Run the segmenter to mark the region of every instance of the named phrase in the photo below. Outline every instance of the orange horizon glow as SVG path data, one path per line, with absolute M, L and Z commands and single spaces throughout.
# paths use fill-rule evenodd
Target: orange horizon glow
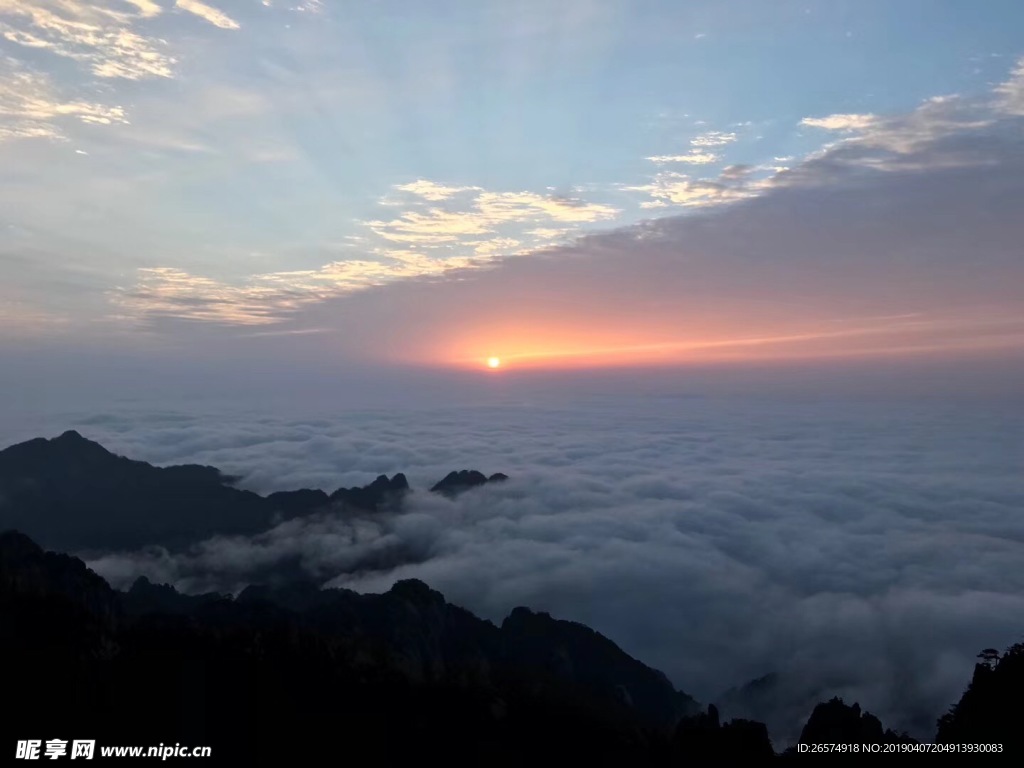
M 492 342 L 497 335 L 503 351 L 501 357 L 465 353 L 473 347 L 480 348 L 474 339 L 464 339 L 437 353 L 433 360 L 447 367 L 480 369 L 481 360 L 489 371 L 512 364 L 515 369 L 567 369 L 689 364 L 875 356 L 992 349 L 1008 345 L 1020 345 L 1024 339 L 1024 326 L 1019 322 L 990 318 L 932 320 L 912 313 L 845 328 L 803 332 L 767 331 L 762 335 L 745 335 L 677 341 L 630 343 L 630 339 L 596 332 L 590 334 L 566 333 L 560 338 L 538 338 L 530 331 L 517 338 L 511 333 L 489 335 Z M 980 334 L 965 333 L 968 327 Z

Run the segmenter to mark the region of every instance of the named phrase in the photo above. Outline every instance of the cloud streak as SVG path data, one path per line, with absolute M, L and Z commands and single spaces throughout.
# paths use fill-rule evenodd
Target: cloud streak
M 871 127 L 878 119 L 875 115 L 867 114 L 835 114 L 820 118 L 807 117 L 801 120 L 801 124 L 810 127 L 820 128 L 831 131 L 847 132 L 860 131 Z
M 116 10 L 80 0 L 61 2 L 54 0 L 0 0 L 0 34 L 10 42 L 28 49 L 42 49 L 83 64 L 95 75 L 101 78 L 120 78 L 135 80 L 157 77 L 171 77 L 176 60 L 166 51 L 166 45 L 162 40 L 138 33 L 131 28 L 137 18 L 147 18 L 157 15 L 151 3 L 132 3 L 138 13 Z
M 710 131 L 693 138 L 690 142 L 691 146 L 698 148 L 719 147 L 735 142 L 738 135 L 734 132 Z
M 1024 57 L 1018 59 L 1008 79 L 997 86 L 995 90 L 998 100 L 998 107 L 1009 115 L 1024 116 Z
M 523 192 L 494 192 L 475 187 L 446 185 L 423 179 L 395 186 L 395 190 L 414 198 L 413 208 L 389 220 L 371 220 L 364 224 L 384 245 L 370 246 L 368 258 L 351 258 L 327 264 L 318 269 L 261 273 L 233 285 L 171 267 L 147 267 L 137 270 L 137 283 L 119 288 L 111 294 L 119 311 L 145 318 L 182 318 L 225 325 L 260 325 L 284 321 L 302 307 L 351 292 L 404 279 L 440 276 L 452 271 L 475 268 L 525 249 L 565 239 L 577 227 L 614 218 L 619 211 L 611 206 L 570 197 Z M 464 197 L 464 204 L 446 209 L 430 205 Z
M 677 163 L 700 165 L 714 163 L 719 159 L 718 155 L 711 153 L 694 150 L 687 154 L 683 155 L 661 155 L 649 157 L 645 159 L 660 165 L 664 164 Z
M 18 62 L 10 58 L 0 58 L 0 141 L 29 138 L 64 139 L 62 125 L 68 118 L 83 123 L 97 125 L 124 124 L 128 122 L 124 108 L 120 106 L 109 106 L 80 99 L 71 100 L 60 97 L 52 81 L 46 76 L 21 67 Z
M 620 212 L 612 206 L 559 195 L 543 195 L 528 191 L 514 192 L 496 192 L 469 186 L 453 187 L 422 179 L 396 186 L 396 190 L 408 193 L 427 202 L 442 202 L 457 196 L 466 198 L 463 204 L 449 208 L 433 207 L 409 210 L 390 220 L 373 220 L 365 223 L 377 236 L 391 242 L 430 245 L 463 243 L 468 239 L 474 244 L 483 236 L 493 237 L 503 233 L 509 225 L 528 225 L 536 229 L 538 224 L 569 224 L 576 225 L 613 219 Z
M 213 25 L 225 30 L 236 30 L 240 28 L 239 23 L 220 10 L 198 0 L 175 0 L 176 7 L 193 14 Z

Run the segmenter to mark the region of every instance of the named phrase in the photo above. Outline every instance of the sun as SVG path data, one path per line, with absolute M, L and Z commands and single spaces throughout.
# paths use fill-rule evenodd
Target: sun
M 496 357 L 489 357 L 486 362 L 489 368 L 494 369 L 500 367 L 501 363 L 500 358 Z

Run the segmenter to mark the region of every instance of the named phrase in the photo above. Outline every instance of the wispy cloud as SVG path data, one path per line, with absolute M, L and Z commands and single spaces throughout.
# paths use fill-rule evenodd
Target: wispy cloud
M 712 206 L 747 198 L 754 194 L 754 187 L 749 184 L 751 173 L 756 169 L 747 165 L 732 165 L 727 167 L 716 177 L 693 178 L 687 174 L 676 171 L 660 171 L 644 184 L 620 185 L 623 190 L 640 192 L 651 198 L 640 202 L 640 209 L 648 210 L 678 206 L 693 208 Z M 645 159 L 659 166 L 679 164 L 702 166 L 720 162 L 723 158 L 712 149 L 734 142 L 738 135 L 733 131 L 707 131 L 690 139 L 690 151 L 684 155 L 655 155 Z
M 289 10 L 306 13 L 319 13 L 323 12 L 324 6 L 323 0 L 305 0 L 305 1 L 295 6 L 290 6 Z
M 534 229 L 526 230 L 526 234 L 530 235 L 545 241 L 554 241 L 567 235 L 573 230 L 554 228 L 540 227 Z
M 106 78 L 140 79 L 171 76 L 175 59 L 167 53 L 167 44 L 159 38 L 142 35 L 131 28 L 136 18 L 146 18 L 157 15 L 156 4 L 140 0 L 131 4 L 137 12 L 121 11 L 78 0 L 0 0 L 0 34 L 11 43 L 30 49 L 44 49 L 54 54 L 85 64 L 95 76 Z
M 574 223 L 584 223 L 595 222 L 614 218 L 618 212 L 617 208 L 597 203 L 589 203 L 579 199 L 555 195 L 543 195 L 527 192 L 482 192 L 476 201 L 477 208 L 485 218 L 495 223 L 513 221 L 527 221 L 545 218 L 555 222 Z
M 116 290 L 111 297 L 115 305 L 132 313 L 131 317 L 170 317 L 242 325 L 258 325 L 276 322 L 289 307 L 289 303 L 279 291 L 254 285 L 237 286 L 221 283 L 212 279 L 190 274 L 183 270 L 167 267 L 139 269 L 137 274 L 138 282 L 134 287 Z
M 994 162 L 991 155 L 980 148 L 975 139 L 986 131 L 993 131 L 993 139 L 999 132 L 995 125 L 1002 119 L 1024 114 L 1024 63 L 1022 59 L 1008 78 L 985 97 L 971 99 L 957 95 L 933 97 L 925 100 L 912 112 L 884 116 L 873 114 L 844 113 L 802 118 L 800 125 L 847 135 L 808 155 L 795 169 L 783 164 L 793 158 L 778 158 L 762 166 L 729 165 L 715 178 L 698 178 L 672 171 L 659 172 L 648 184 L 626 186 L 622 189 L 646 193 L 651 199 L 639 203 L 644 210 L 678 206 L 694 208 L 733 202 L 761 194 L 774 187 L 828 183 L 845 167 L 856 166 L 880 171 L 938 169 L 945 167 L 967 167 Z M 693 146 L 717 146 L 735 140 L 736 133 L 708 132 L 692 140 Z M 685 156 L 650 156 L 651 161 L 662 163 L 683 161 Z
M 521 241 L 511 238 L 494 238 L 475 244 L 474 249 L 475 254 L 486 259 L 506 254 L 515 250 L 521 245 Z
M 257 274 L 238 284 L 223 282 L 170 267 L 138 269 L 136 285 L 115 290 L 111 299 L 121 310 L 129 312 L 127 319 L 174 318 L 244 326 L 272 324 L 283 320 L 306 304 L 394 279 L 431 273 L 430 265 L 394 259 L 391 263 L 357 259 L 330 263 L 318 269 Z
M 878 118 L 871 114 L 834 114 L 819 118 L 808 117 L 801 120 L 801 125 L 833 131 L 846 132 L 859 131 L 870 127 L 875 124 Z
M 412 211 L 387 221 L 370 221 L 366 224 L 379 236 L 394 242 L 437 244 L 454 242 L 467 235 L 485 235 L 492 231 L 491 223 L 481 217 L 465 212 L 449 212 L 439 208 L 432 208 L 423 213 Z
M 1024 57 L 1018 59 L 1008 79 L 996 87 L 997 105 L 1005 113 L 1018 116 L 1024 116 Z
M 117 288 L 111 295 L 112 302 L 123 313 L 117 319 L 146 323 L 154 319 L 167 318 L 208 322 L 222 325 L 255 326 L 283 322 L 302 308 L 314 303 L 399 279 L 439 275 L 448 271 L 473 266 L 473 260 L 464 256 L 439 258 L 411 250 L 392 249 L 374 251 L 375 259 L 358 258 L 334 261 L 317 269 L 284 271 L 255 274 L 238 283 L 224 282 L 171 267 L 141 268 L 137 272 L 135 285 Z M 488 258 L 517 244 L 513 240 L 497 240 L 471 243 L 477 256 Z
M 736 141 L 738 135 L 734 132 L 730 132 L 711 131 L 700 135 L 691 140 L 690 144 L 695 147 L 713 147 L 722 146 Z
M 618 216 L 619 210 L 607 204 L 590 202 L 574 197 L 525 191 L 515 192 L 488 191 L 476 186 L 449 186 L 421 179 L 416 181 L 396 186 L 397 191 L 408 193 L 428 202 L 450 202 L 448 207 L 425 207 L 414 202 L 401 214 L 391 219 L 366 221 L 366 225 L 379 237 L 389 242 L 430 246 L 471 246 L 479 253 L 498 255 L 500 250 L 491 245 L 481 249 L 479 245 L 480 236 L 487 236 L 496 243 L 519 243 L 524 234 L 532 234 L 534 242 L 543 238 L 544 234 L 557 232 L 557 237 L 565 234 L 565 228 L 553 229 L 544 225 L 553 224 L 576 226 L 610 220 Z M 384 202 L 390 206 L 404 204 L 388 197 Z M 458 203 L 451 199 L 457 196 L 461 199 Z
M 689 141 L 691 149 L 685 153 L 652 155 L 644 159 L 659 165 L 681 164 L 696 165 L 706 165 L 715 163 L 721 160 L 721 156 L 711 149 L 721 147 L 737 140 L 737 134 L 733 132 L 709 131 L 696 136 Z
M 640 207 L 646 209 L 656 209 L 672 205 L 686 207 L 704 207 L 731 202 L 749 197 L 756 193 L 757 187 L 747 185 L 749 172 L 735 172 L 736 168 L 748 169 L 748 166 L 731 166 L 715 179 L 692 179 L 689 175 L 668 171 L 658 173 L 648 184 L 624 186 L 624 190 L 644 193 L 653 199 L 640 202 Z
M 432 202 L 437 202 L 448 199 L 459 193 L 479 190 L 479 187 L 465 186 L 450 186 L 424 179 L 419 179 L 412 182 L 395 186 L 396 190 L 412 194 Z
M 717 154 L 694 150 L 687 154 L 683 155 L 660 155 L 647 157 L 646 159 L 657 164 L 681 163 L 697 165 L 715 163 L 719 158 Z
M 191 13 L 220 28 L 234 30 L 241 28 L 239 24 L 225 13 L 209 5 L 198 0 L 176 0 L 176 6 L 181 9 Z
M 984 98 L 967 98 L 959 95 L 939 96 L 927 99 L 909 113 L 884 116 L 847 114 L 816 118 L 804 118 L 800 124 L 851 134 L 812 154 L 797 172 L 785 178 L 785 184 L 808 179 L 816 173 L 821 178 L 840 165 L 864 167 L 882 171 L 936 169 L 943 167 L 965 167 L 994 162 L 992 155 L 981 144 L 980 139 L 997 140 L 1000 134 L 1011 127 L 1007 121 L 1015 116 L 1007 107 L 1006 83 Z M 830 158 L 828 164 L 819 161 L 824 157 Z
M 143 18 L 151 18 L 159 15 L 163 10 L 161 6 L 153 0 L 125 0 L 130 4 L 138 8 Z
M 440 276 L 454 270 L 478 267 L 529 248 L 534 250 L 563 240 L 580 226 L 614 218 L 620 212 L 614 207 L 566 196 L 525 192 L 490 192 L 474 186 L 453 186 L 422 179 L 397 185 L 394 190 L 414 197 L 410 209 L 391 219 L 364 222 L 379 242 L 357 241 L 366 257 L 337 260 L 314 270 L 282 271 L 255 274 L 240 282 L 228 283 L 169 266 L 139 269 L 135 285 L 118 288 L 112 295 L 122 317 L 145 321 L 157 318 L 178 318 L 229 325 L 264 325 L 283 321 L 302 307 L 329 298 L 402 279 Z M 447 210 L 429 204 L 451 202 L 457 195 L 465 198 L 462 205 Z
M 121 106 L 108 106 L 80 99 L 62 99 L 48 76 L 25 69 L 11 58 L 0 57 L 0 141 L 21 138 L 64 138 L 62 123 L 69 119 L 91 124 L 127 123 L 125 111 Z

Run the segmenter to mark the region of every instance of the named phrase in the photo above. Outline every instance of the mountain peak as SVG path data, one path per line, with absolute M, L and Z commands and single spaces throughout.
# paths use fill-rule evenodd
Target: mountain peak
M 393 506 L 400 503 L 403 496 L 409 489 L 409 484 L 404 474 L 400 473 L 389 479 L 387 475 L 381 474 L 370 484 L 362 487 L 340 488 L 333 492 L 329 497 L 330 501 L 342 502 L 354 508 L 372 511 L 376 511 L 382 507 Z
M 76 430 L 70 429 L 65 431 L 57 437 L 47 441 L 50 446 L 59 448 L 65 451 L 72 451 L 78 453 L 88 452 L 113 456 L 106 448 L 99 443 L 85 437 Z
M 6 559 L 23 559 L 30 556 L 41 556 L 44 550 L 29 537 L 20 531 L 12 529 L 0 532 L 0 556 Z
M 472 488 L 492 482 L 500 482 L 508 479 L 506 475 L 499 473 L 495 473 L 489 478 L 478 470 L 465 470 L 452 471 L 430 489 L 433 492 L 452 497 Z
M 388 593 L 400 597 L 416 604 L 444 604 L 445 600 L 443 595 L 439 592 L 430 588 L 427 584 L 418 579 L 413 578 L 396 581 Z
M 100 444 L 84 437 L 76 430 L 68 430 L 53 439 L 37 438 L 13 445 L 0 451 L 0 475 L 33 476 L 38 468 L 51 465 L 55 460 L 61 462 L 84 460 L 89 461 L 104 461 L 117 458 Z
M 73 551 L 92 548 L 131 548 L 153 544 L 175 548 L 218 534 L 251 534 L 267 529 L 281 521 L 335 507 L 364 512 L 398 512 L 411 488 L 405 474 L 380 475 L 363 487 L 340 488 L 330 494 L 320 490 L 305 489 L 273 493 L 266 497 L 232 486 L 237 477 L 224 476 L 216 467 L 194 464 L 158 466 L 120 456 L 71 428 L 54 438 L 38 437 L 0 450 L 0 494 L 6 502 L 0 506 L 0 529 L 17 527 L 45 545 Z M 432 489 L 452 497 L 471 487 L 505 479 L 500 472 L 487 477 L 473 469 L 452 472 Z

